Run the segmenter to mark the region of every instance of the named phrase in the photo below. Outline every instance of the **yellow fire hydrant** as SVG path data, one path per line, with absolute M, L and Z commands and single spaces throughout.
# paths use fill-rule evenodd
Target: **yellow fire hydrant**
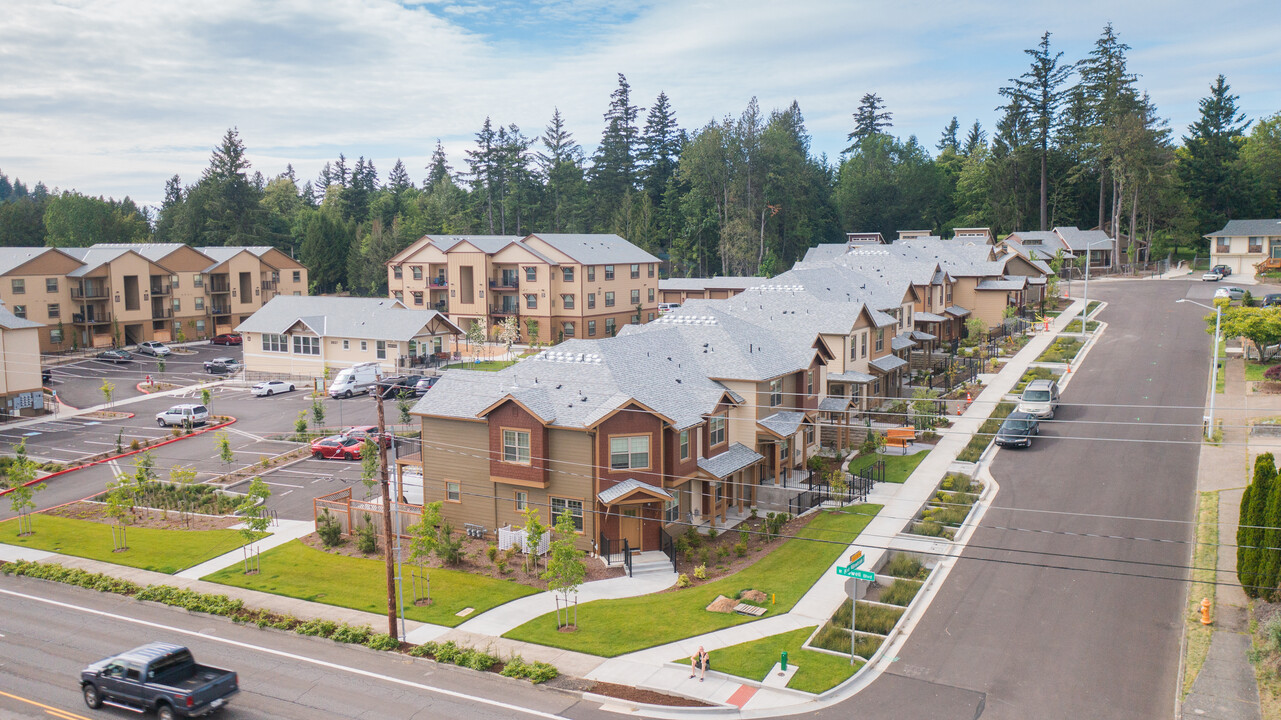
M 1201 609 L 1201 623 L 1204 625 L 1208 625 L 1212 624 L 1210 613 L 1211 602 L 1207 597 L 1202 600 L 1200 607 Z

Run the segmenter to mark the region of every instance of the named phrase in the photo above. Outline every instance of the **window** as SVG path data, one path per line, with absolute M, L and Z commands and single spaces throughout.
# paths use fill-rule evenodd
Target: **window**
M 49 319 L 56 319 L 60 318 L 60 304 L 56 303 L 51 303 L 47 306 L 47 310 Z
M 537 268 L 533 266 L 524 267 L 526 282 L 536 282 L 537 278 Z
M 581 500 L 551 497 L 550 500 L 552 517 L 556 518 L 565 511 L 568 511 L 572 517 L 575 530 L 581 532 L 583 529 L 583 504 Z
M 413 280 L 420 281 L 423 279 L 423 270 L 421 266 L 411 266 L 411 271 Z
M 503 430 L 503 462 L 519 464 L 530 464 L 530 433 L 526 431 L 510 430 Z
M 770 380 L 770 407 L 776 407 L 782 404 L 782 378 Z
M 295 335 L 293 338 L 293 350 L 294 354 L 309 355 L 320 355 L 320 338 L 316 337 Z
M 12 292 L 15 294 L 25 294 L 25 279 L 16 278 L 11 281 Z
M 1248 246 L 1248 252 L 1253 254 L 1262 253 L 1263 251 L 1263 238 L 1261 237 L 1251 236 L 1253 237 L 1249 237 Z
M 566 294 L 561 296 L 564 309 L 575 309 L 575 296 L 572 294 Z
M 595 266 L 587 266 L 587 278 L 589 282 L 594 282 L 596 278 Z
M 640 277 L 640 273 L 639 264 L 632 264 L 630 267 L 630 275 L 631 279 L 637 279 Z
M 301 271 L 295 269 L 292 273 L 292 281 L 296 283 L 301 281 Z
M 726 440 L 726 418 L 723 416 L 715 416 L 709 419 L 709 444 L 712 446 L 723 444 Z
M 528 507 L 528 492 L 519 491 L 515 493 L 515 510 L 522 512 Z
M 461 502 L 461 496 L 460 483 L 455 481 L 446 481 L 445 485 L 446 489 L 446 501 L 451 502 Z
M 283 353 L 288 352 L 287 338 L 283 335 L 263 333 L 261 337 L 262 343 L 262 349 L 267 352 L 274 352 Z
M 604 279 L 608 281 L 614 279 L 615 273 L 615 266 L 611 265 L 606 265 Z
M 176 313 L 180 312 L 181 309 L 180 304 L 180 298 L 176 297 L 172 299 L 173 311 Z
M 640 324 L 640 314 L 632 314 L 630 317 L 630 323 L 635 324 Z
M 648 278 L 655 278 L 655 265 L 651 263 L 652 264 L 648 264 Z
M 403 279 L 403 269 L 401 265 L 393 266 L 393 279 Z
M 1215 252 L 1218 254 L 1226 254 L 1230 252 L 1230 238 L 1226 237 L 1216 237 L 1216 247 Z
M 563 334 L 565 338 L 571 338 L 575 337 L 575 323 L 571 322 L 564 322 L 563 325 Z
M 194 309 L 200 311 L 204 310 L 204 296 L 197 296 L 194 300 Z
M 807 371 L 807 395 L 814 395 L 814 381 L 815 371 L 811 369 Z
M 860 334 L 861 344 L 861 357 L 866 358 L 868 354 L 867 340 L 868 338 L 866 332 Z
M 203 287 L 203 274 L 193 274 L 192 279 L 193 287 L 198 288 Z
M 649 312 L 648 315 L 648 321 L 652 322 L 655 318 L 655 313 L 653 312 Z
M 648 435 L 640 436 L 610 437 L 610 457 L 611 469 L 615 470 L 638 469 L 645 469 L 649 467 L 649 457 L 650 439 Z
M 423 297 L 424 295 L 422 291 L 411 291 L 411 296 L 413 304 L 421 306 L 423 303 Z
M 596 321 L 594 320 L 587 321 L 588 335 L 590 337 L 594 337 L 596 333 Z
M 876 338 L 875 349 L 878 353 L 884 349 L 884 341 L 885 333 L 884 328 L 878 328 Z
M 688 430 L 680 432 L 679 436 L 680 460 L 684 461 L 689 459 L 690 455 L 690 434 Z
M 526 305 L 527 309 L 537 309 L 537 295 L 533 294 L 525 294 Z
M 850 349 L 849 355 L 851 360 L 858 358 L 858 337 L 852 334 L 849 339 Z
M 640 289 L 633 289 L 630 293 L 630 299 L 632 306 L 640 304 Z
M 49 337 L 51 344 L 61 344 L 63 341 L 63 330 L 61 329 L 55 328 L 50 330 Z
M 376 359 L 386 359 L 387 351 L 387 346 L 386 341 L 378 340 L 376 343 Z
M 655 300 L 655 288 L 648 288 L 648 302 L 653 303 Z
M 12 313 L 16 316 L 20 318 L 26 318 L 27 316 L 26 305 L 13 305 L 12 308 Z
M 179 289 L 180 278 L 177 274 L 170 276 L 171 285 L 173 289 Z
M 350 349 L 350 342 L 347 338 L 342 341 L 342 349 L 345 351 Z
M 403 297 L 403 291 L 397 290 L 393 292 L 393 296 L 395 300 L 399 302 L 403 302 L 404 298 Z
M 807 425 L 805 429 L 805 442 L 807 446 L 814 444 L 815 434 L 814 425 Z
M 206 326 L 206 321 L 203 319 L 196 319 L 196 328 L 198 333 L 204 333 Z
M 668 523 L 672 523 L 679 520 L 679 498 L 674 498 L 664 502 L 664 520 Z
M 562 267 L 563 282 L 574 282 L 574 267 Z
M 587 305 L 588 309 L 594 309 L 596 305 L 596 293 L 589 293 L 587 296 Z
M 362 340 L 360 346 L 361 351 L 363 352 L 367 352 L 367 341 Z
M 58 292 L 58 278 L 46 278 L 46 293 L 54 293 Z
M 616 322 L 614 318 L 607 318 L 605 322 L 605 332 L 608 337 L 613 337 L 616 332 Z
M 605 294 L 605 307 L 613 307 L 615 304 L 615 293 L 611 291 L 607 291 Z

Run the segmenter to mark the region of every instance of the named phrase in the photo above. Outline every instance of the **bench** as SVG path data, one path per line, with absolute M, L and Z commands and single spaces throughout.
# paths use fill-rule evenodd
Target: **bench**
M 907 455 L 907 449 L 915 439 L 916 432 L 914 428 L 909 426 L 909 427 L 890 428 L 886 433 L 886 447 L 898 447 L 903 449 L 903 454 Z
M 486 528 L 480 525 L 471 523 L 465 523 L 464 528 L 467 535 L 472 538 L 483 539 L 486 534 Z

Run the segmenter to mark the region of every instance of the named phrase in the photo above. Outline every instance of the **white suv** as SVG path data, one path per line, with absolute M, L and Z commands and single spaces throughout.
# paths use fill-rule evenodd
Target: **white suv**
M 1021 395 L 1016 411 L 1028 414 L 1037 419 L 1052 419 L 1059 404 L 1059 391 L 1056 381 L 1048 379 L 1035 379 L 1030 381 Z
M 208 408 L 204 405 L 190 404 L 179 404 L 155 415 L 159 427 L 178 426 L 187 426 L 202 425 L 209 421 L 210 415 Z

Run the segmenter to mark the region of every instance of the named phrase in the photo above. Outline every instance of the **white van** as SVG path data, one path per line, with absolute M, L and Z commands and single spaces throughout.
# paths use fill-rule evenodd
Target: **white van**
M 328 393 L 332 398 L 344 397 L 348 398 L 357 393 L 367 393 L 374 387 L 380 374 L 380 364 L 376 362 L 368 362 L 358 364 L 340 371 L 332 382 L 328 389 Z

